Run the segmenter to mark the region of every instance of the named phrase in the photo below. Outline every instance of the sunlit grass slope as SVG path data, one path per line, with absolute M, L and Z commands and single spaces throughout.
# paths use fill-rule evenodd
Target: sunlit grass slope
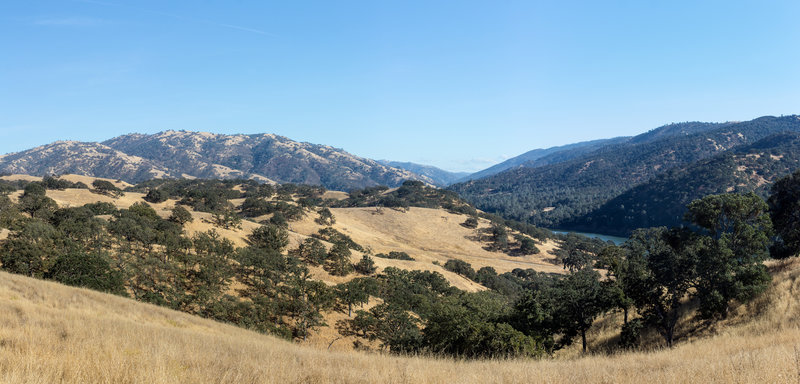
M 767 294 L 749 306 L 738 308 L 732 319 L 717 326 L 708 336 L 681 343 L 675 349 L 550 360 L 460 361 L 419 357 L 404 358 L 353 352 L 331 352 L 299 346 L 282 340 L 127 299 L 0 272 L 0 381 L 14 383 L 79 383 L 96 382 L 119 383 L 378 383 L 514 383 L 518 382 L 623 383 L 663 382 L 678 383 L 797 382 L 800 377 L 800 307 L 797 296 L 800 285 L 800 262 L 793 259 L 790 263 L 772 264 L 776 278 Z

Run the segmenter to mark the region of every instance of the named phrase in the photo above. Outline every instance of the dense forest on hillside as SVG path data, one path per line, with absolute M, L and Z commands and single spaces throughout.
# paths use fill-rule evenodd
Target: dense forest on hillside
M 562 223 L 563 228 L 625 236 L 637 228 L 660 226 L 678 226 L 685 223 L 683 218 L 688 202 L 706 195 L 730 192 L 743 193 L 753 191 L 766 199 L 773 181 L 800 168 L 800 133 L 789 132 L 768 137 L 753 144 L 683 167 L 677 167 L 659 175 L 652 180 L 629 190 L 588 214 Z
M 754 143 L 769 136 L 788 131 L 800 133 L 800 119 L 796 116 L 764 117 L 748 122 L 724 124 L 719 126 L 699 126 L 686 132 L 671 129 L 670 134 L 659 132 L 649 132 L 633 138 L 628 142 L 604 147 L 583 156 L 559 163 L 534 168 L 524 167 L 511 170 L 486 178 L 456 185 L 449 188 L 480 209 L 512 219 L 546 227 L 563 227 L 567 223 L 575 223 L 578 218 L 585 216 L 632 188 L 676 167 L 684 167 L 737 147 Z

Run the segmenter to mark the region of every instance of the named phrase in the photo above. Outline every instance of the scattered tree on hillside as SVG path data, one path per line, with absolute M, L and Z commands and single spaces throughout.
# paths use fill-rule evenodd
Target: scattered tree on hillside
M 342 307 L 346 308 L 348 317 L 352 317 L 352 307 L 355 305 L 359 305 L 363 307 L 364 304 L 368 303 L 370 296 L 377 293 L 377 282 L 371 278 L 356 278 L 348 282 L 339 284 L 334 288 L 336 293 L 337 298 Z
M 311 274 L 307 268 L 295 265 L 285 287 L 287 291 L 287 314 L 294 322 L 292 331 L 293 337 L 306 340 L 311 331 L 326 324 L 321 312 L 333 307 L 335 299 L 334 293 L 325 283 L 311 279 Z
M 354 266 L 355 271 L 361 274 L 366 275 L 370 275 L 374 274 L 377 269 L 374 261 L 368 254 L 364 254 L 360 260 Z
M 521 234 L 516 234 L 514 237 L 519 245 L 519 253 L 523 255 L 528 255 L 537 254 L 540 252 L 536 245 L 535 241 L 529 237 Z
M 315 221 L 318 225 L 330 226 L 335 223 L 335 218 L 329 208 L 325 207 L 318 210 L 319 216 Z
M 504 225 L 494 223 L 490 229 L 490 233 L 492 244 L 492 248 L 496 250 L 506 250 L 508 247 L 508 234 Z
M 298 248 L 292 252 L 292 255 L 314 266 L 323 264 L 327 257 L 327 250 L 323 244 L 316 238 L 307 238 L 300 244 Z
M 469 216 L 461 225 L 467 228 L 474 229 L 478 227 L 478 221 L 476 217 Z
M 191 222 L 194 220 L 192 215 L 187 209 L 180 205 L 175 205 L 171 212 L 171 214 L 168 220 L 169 220 L 183 226 L 187 223 Z
M 600 281 L 599 273 L 590 268 L 584 268 L 571 273 L 565 278 L 558 281 L 550 293 L 553 307 L 553 314 L 554 320 L 559 326 L 562 335 L 561 345 L 568 345 L 575 336 L 580 335 L 582 343 L 582 349 L 585 354 L 587 350 L 586 333 L 597 317 L 608 310 L 611 306 L 608 291 Z
M 629 249 L 628 258 L 629 268 L 625 277 L 630 283 L 630 289 L 626 294 L 633 300 L 640 312 L 650 324 L 655 325 L 669 347 L 673 346 L 675 331 L 684 299 L 694 285 L 696 277 L 697 243 L 696 235 L 685 229 L 668 230 L 663 228 L 641 229 L 634 232 L 626 244 Z
M 149 190 L 145 196 L 144 200 L 155 204 L 167 201 L 169 197 L 169 195 L 167 192 L 160 189 L 155 188 Z
M 352 272 L 354 268 L 350 258 L 352 253 L 345 243 L 335 243 L 329 252 L 326 260 L 325 269 L 331 274 L 335 276 L 345 276 Z
M 225 209 L 220 212 L 214 212 L 212 215 L 212 223 L 216 226 L 226 229 L 241 229 L 242 218 L 233 210 L 231 209 Z
M 465 277 L 471 280 L 475 280 L 476 274 L 474 270 L 470 264 L 462 260 L 456 259 L 450 259 L 442 266 L 447 270 L 455 273 Z
M 117 187 L 112 183 L 106 180 L 96 179 L 92 184 L 92 185 L 97 193 L 108 195 L 114 197 L 119 197 L 124 194 L 122 190 Z
M 29 214 L 33 218 L 46 220 L 50 218 L 53 213 L 58 207 L 55 201 L 46 196 L 46 191 L 41 183 L 34 182 L 27 185 L 20 199 L 20 209 L 24 212 Z

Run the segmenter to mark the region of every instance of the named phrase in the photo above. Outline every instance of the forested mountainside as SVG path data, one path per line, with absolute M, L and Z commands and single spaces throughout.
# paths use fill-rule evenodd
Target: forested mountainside
M 678 226 L 684 223 L 684 217 L 687 203 L 706 195 L 732 192 L 743 193 L 754 191 L 766 199 L 773 181 L 800 168 L 800 132 L 787 132 L 768 137 L 753 144 L 724 153 L 686 166 L 673 168 L 645 183 L 635 187 L 616 197 L 590 213 L 562 225 L 575 230 L 594 231 L 625 236 L 637 228 L 660 226 Z
M 733 149 L 752 144 L 769 136 L 784 132 L 800 132 L 800 116 L 784 116 L 780 117 L 763 117 L 751 121 L 716 125 L 689 123 L 669 125 L 635 137 L 623 143 L 605 146 L 590 153 L 562 162 L 533 168 L 529 167 L 516 168 L 487 178 L 454 185 L 449 187 L 483 210 L 536 225 L 566 228 L 566 224 L 577 225 L 578 218 L 585 216 L 634 187 L 676 167 L 684 167 Z M 594 228 L 610 233 L 615 231 L 597 224 Z
M 439 187 L 445 187 L 469 175 L 469 172 L 452 172 L 441 169 L 437 167 L 409 162 L 405 162 L 382 160 L 378 160 L 379 163 L 388 166 L 409 171 L 418 175 L 426 177 L 430 179 L 432 184 Z
M 246 178 L 267 181 L 322 185 L 329 189 L 346 190 L 378 185 L 398 186 L 405 180 L 412 179 L 434 184 L 431 179 L 408 171 L 383 165 L 373 160 L 359 157 L 333 147 L 293 141 L 287 138 L 270 134 L 228 135 L 181 131 L 167 131 L 152 135 L 138 134 L 125 135 L 100 143 L 59 142 L 0 157 L 0 172 L 14 174 L 27 174 L 41 176 L 70 173 L 138 182 L 156 177 L 165 178 L 219 178 L 223 179 Z
M 523 154 L 504 161 L 481 171 L 471 174 L 457 181 L 461 182 L 471 180 L 475 180 L 493 175 L 515 167 L 524 166 L 537 166 L 541 164 L 548 164 L 561 161 L 579 156 L 596 150 L 604 146 L 623 142 L 629 139 L 629 137 L 621 137 L 610 139 L 604 139 L 582 142 L 543 149 L 534 149 Z

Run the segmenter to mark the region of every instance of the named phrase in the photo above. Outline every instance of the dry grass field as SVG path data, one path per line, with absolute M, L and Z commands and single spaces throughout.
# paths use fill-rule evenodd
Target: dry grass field
M 208 382 L 231 383 L 515 383 L 519 382 L 570 383 L 629 383 L 652 382 L 679 383 L 800 383 L 800 258 L 768 263 L 774 277 L 770 290 L 754 302 L 736 307 L 728 320 L 709 325 L 698 322 L 687 312 L 679 325 L 677 347 L 671 350 L 661 349 L 658 334 L 645 332 L 646 351 L 604 354 L 617 340 L 620 318 L 617 313 L 602 317 L 590 331 L 589 348 L 598 354 L 584 356 L 576 345 L 559 352 L 555 357 L 541 360 L 509 360 L 469 361 L 423 357 L 401 357 L 352 351 L 352 339 L 341 338 L 332 327 L 323 327 L 302 345 L 131 300 L 0 272 L 0 382 L 23 383 L 191 383 Z M 337 221 L 334 227 L 376 253 L 396 250 L 409 253 L 416 261 L 374 259 L 379 268 L 392 267 L 439 271 L 457 288 L 473 291 L 484 288 L 437 265 L 455 257 L 471 263 L 475 269 L 490 265 L 501 273 L 517 267 L 550 272 L 564 271 L 548 261 L 556 242 L 540 244 L 543 254 L 523 257 L 513 257 L 484 249 L 482 243 L 474 241 L 475 231 L 459 225 L 466 217 L 432 209 L 413 208 L 406 212 L 368 208 L 332 209 Z M 60 206 L 76 206 L 104 200 L 124 209 L 142 200 L 143 194 L 129 193 L 117 199 L 83 190 L 47 191 Z M 192 212 L 196 220 L 186 227 L 188 233 L 214 230 L 242 246 L 246 237 L 259 224 L 245 220 L 241 229 L 225 230 L 209 224 L 210 213 Z M 290 225 L 291 248 L 323 227 L 315 223 L 313 213 Z M 349 279 L 331 276 L 316 266 L 313 276 L 332 285 Z M 165 218 L 176 201 L 151 205 Z M 324 316 L 329 324 L 347 316 L 335 311 Z M 362 256 L 354 251 L 353 261 Z
M 420 357 L 401 357 L 353 352 L 331 352 L 301 346 L 245 330 L 122 298 L 0 272 L 0 381 L 7 383 L 416 383 L 645 383 L 800 383 L 800 304 L 796 295 L 800 287 L 800 261 L 795 259 L 785 263 L 773 263 L 775 278 L 771 288 L 762 298 L 749 306 L 739 308 L 732 319 L 672 349 L 581 357 L 577 356 L 540 360 L 513 360 L 469 361 Z

